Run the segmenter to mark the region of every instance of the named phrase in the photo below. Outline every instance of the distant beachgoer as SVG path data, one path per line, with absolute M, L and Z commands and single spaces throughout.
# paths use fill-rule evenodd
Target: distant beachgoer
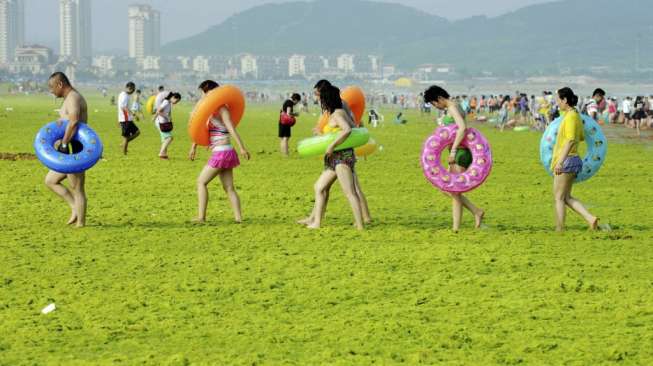
M 172 106 L 178 103 L 181 99 L 181 94 L 174 92 L 169 92 L 168 94 L 159 105 L 160 106 L 156 109 L 155 120 L 156 125 L 160 133 L 161 141 L 161 148 L 158 157 L 164 160 L 168 160 L 168 148 L 173 140 L 173 136 L 172 132 L 173 128 L 172 113 Z
M 136 121 L 140 121 L 140 120 L 144 119 L 143 110 L 142 112 L 141 89 L 137 89 L 135 93 L 134 99 L 132 103 L 131 110 L 132 113 Z
M 129 108 L 130 97 L 135 91 L 135 84 L 130 81 L 125 85 L 125 90 L 120 93 L 118 99 L 118 120 L 121 130 L 121 134 L 123 138 L 122 149 L 123 154 L 127 156 L 129 142 L 135 139 L 140 135 L 140 131 L 134 122 L 134 117 Z
M 280 151 L 283 156 L 287 157 L 289 154 L 289 140 L 291 137 L 291 130 L 296 120 L 296 118 L 299 114 L 294 111 L 295 106 L 300 102 L 302 98 L 299 94 L 295 93 L 283 103 L 278 123 L 278 136 L 280 140 Z
M 597 88 L 594 92 L 592 98 L 588 102 L 586 106 L 587 114 L 592 118 L 598 121 L 599 116 L 600 112 L 600 104 L 604 102 L 605 95 L 605 91 L 601 88 Z

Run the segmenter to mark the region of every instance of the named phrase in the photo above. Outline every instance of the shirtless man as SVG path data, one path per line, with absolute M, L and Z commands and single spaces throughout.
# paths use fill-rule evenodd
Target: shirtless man
M 86 101 L 77 90 L 73 88 L 67 76 L 61 72 L 56 72 L 49 77 L 48 86 L 50 91 L 56 98 L 65 98 L 60 111 L 60 118 L 58 123 L 62 124 L 64 119 L 68 121 L 63 139 L 55 143 L 55 148 L 65 154 L 81 152 L 81 145 L 72 139 L 77 131 L 78 123 L 86 123 L 88 115 Z M 76 224 L 76 227 L 80 228 L 85 226 L 87 200 L 85 192 L 85 172 L 74 174 L 64 174 L 50 170 L 46 176 L 45 183 L 47 187 L 67 202 L 72 210 L 68 225 Z M 68 177 L 70 184 L 70 188 L 66 188 L 62 183 Z

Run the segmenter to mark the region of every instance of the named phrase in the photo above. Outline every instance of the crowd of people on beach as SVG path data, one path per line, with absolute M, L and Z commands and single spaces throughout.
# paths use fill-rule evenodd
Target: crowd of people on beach
M 554 120 L 560 116 L 560 111 L 553 91 L 544 91 L 539 95 L 529 94 L 517 91 L 513 94 L 463 95 L 452 96 L 453 100 L 457 103 L 467 121 L 489 122 L 502 130 L 519 126 L 528 126 L 536 130 L 542 131 Z M 597 88 L 592 95 L 579 98 L 579 111 L 590 116 L 603 125 L 608 124 L 621 125 L 635 130 L 638 136 L 642 135 L 640 131 L 653 129 L 653 94 L 647 97 L 642 95 L 638 96 L 613 97 L 607 96 L 603 89 Z M 431 114 L 432 106 L 424 101 L 424 93 L 417 94 L 393 94 L 389 97 L 370 97 L 370 105 L 389 106 L 399 110 L 419 110 L 421 116 Z M 441 117 L 444 112 L 440 112 L 437 117 Z

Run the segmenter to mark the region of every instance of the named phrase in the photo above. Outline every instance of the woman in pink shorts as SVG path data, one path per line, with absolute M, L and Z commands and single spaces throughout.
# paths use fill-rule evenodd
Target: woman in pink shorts
M 208 185 L 215 177 L 219 176 L 222 185 L 229 198 L 234 214 L 235 221 L 239 224 L 242 220 L 240 200 L 233 183 L 233 169 L 240 165 L 239 157 L 231 143 L 232 137 L 238 146 L 241 154 L 245 159 L 249 160 L 250 156 L 232 122 L 230 113 L 227 108 L 223 107 L 212 115 L 209 121 L 210 147 L 212 154 L 197 180 L 198 198 L 199 207 L 198 216 L 195 222 L 204 223 L 206 219 L 206 213 L 208 202 Z M 199 88 L 204 95 L 219 86 L 214 80 L 206 80 L 200 84 Z M 195 160 L 197 145 L 193 143 L 189 156 L 191 161 Z

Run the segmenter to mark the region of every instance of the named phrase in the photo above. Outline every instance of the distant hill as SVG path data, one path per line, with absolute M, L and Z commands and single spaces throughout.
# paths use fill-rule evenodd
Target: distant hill
M 530 6 L 496 18 L 475 17 L 453 23 L 444 36 L 421 40 L 399 47 L 398 56 L 386 55 L 386 61 L 399 63 L 408 58 L 422 61 L 447 62 L 473 69 L 484 68 L 497 71 L 509 71 L 514 69 L 552 71 L 560 68 L 574 68 L 591 66 L 634 67 L 636 62 L 636 50 L 639 36 L 640 67 L 653 67 L 653 0 L 567 0 Z
M 408 67 L 424 63 L 452 63 L 457 69 L 482 70 L 511 73 L 516 70 L 549 72 L 561 69 L 594 66 L 609 66 L 615 68 L 634 68 L 637 61 L 638 47 L 640 68 L 653 68 L 653 0 L 567 0 L 530 6 L 495 18 L 475 17 L 454 22 L 401 5 L 358 0 L 317 0 L 313 2 L 297 2 L 259 6 L 238 14 L 196 36 L 170 43 L 163 48 L 166 54 L 194 54 L 221 55 L 248 52 L 259 54 L 287 55 L 291 53 L 333 55 L 345 52 L 360 54 L 371 53 L 383 56 L 386 62 Z
M 187 53 L 214 55 L 221 55 L 248 52 L 259 54 L 282 55 L 297 52 L 307 54 L 333 55 L 345 52 L 371 52 L 380 53 L 399 44 L 435 36 L 450 25 L 449 21 L 402 5 L 356 0 L 319 0 L 312 2 L 296 2 L 262 5 L 240 13 L 198 35 L 170 43 L 163 47 L 163 53 L 176 55 Z

